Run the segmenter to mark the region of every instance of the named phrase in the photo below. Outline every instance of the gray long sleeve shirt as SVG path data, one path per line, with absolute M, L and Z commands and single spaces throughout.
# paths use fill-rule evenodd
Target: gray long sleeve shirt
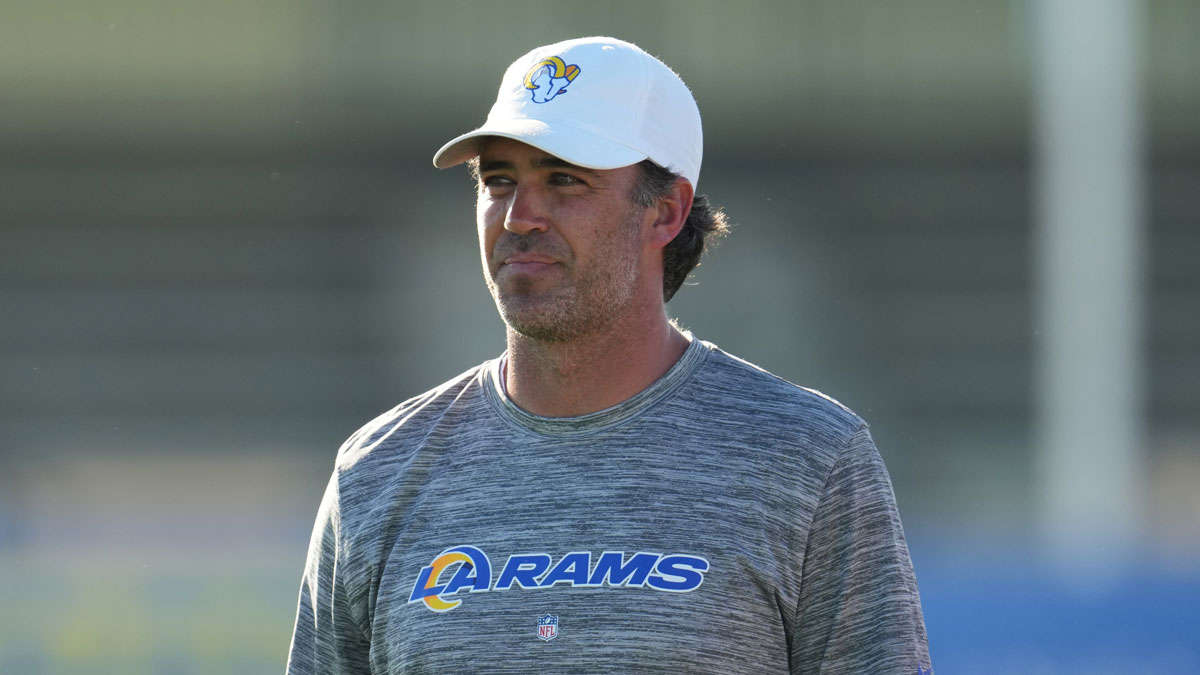
M 438 673 L 461 672 L 904 674 L 928 673 L 930 662 L 918 592 L 887 472 L 863 421 L 835 401 L 776 377 L 696 339 L 677 364 L 655 384 L 618 406 L 576 418 L 540 418 L 513 405 L 500 386 L 500 359 L 490 361 L 381 415 L 343 445 L 317 518 L 303 579 L 287 673 Z

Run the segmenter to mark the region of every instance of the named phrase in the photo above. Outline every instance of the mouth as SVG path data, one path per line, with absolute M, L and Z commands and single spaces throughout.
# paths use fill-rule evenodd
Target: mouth
M 545 265 L 556 264 L 556 260 L 546 256 L 534 254 L 521 253 L 508 256 L 503 261 L 503 265 Z
M 527 253 L 518 253 L 505 257 L 499 271 L 506 269 L 513 274 L 536 275 L 559 263 L 555 259 L 542 255 Z
M 508 275 L 527 276 L 539 276 L 553 268 L 556 263 L 539 261 L 515 261 L 504 263 L 498 271 L 498 274 L 503 272 Z

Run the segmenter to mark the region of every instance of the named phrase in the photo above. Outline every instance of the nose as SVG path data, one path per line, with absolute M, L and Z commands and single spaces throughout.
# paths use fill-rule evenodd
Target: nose
M 548 230 L 545 195 L 535 185 L 518 185 L 511 196 L 504 223 L 505 229 L 519 235 L 525 235 L 538 231 L 544 231 Z

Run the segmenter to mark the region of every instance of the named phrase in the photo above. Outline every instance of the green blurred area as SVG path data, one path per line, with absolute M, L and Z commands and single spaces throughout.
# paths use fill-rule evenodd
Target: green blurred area
M 118 555 L 48 556 L 32 559 L 27 555 L 8 554 L 0 558 L 0 574 L 13 586 L 3 594 L 4 611 L 0 616 L 0 665 L 5 673 L 129 673 L 245 673 L 282 672 L 295 608 L 282 598 L 295 597 L 297 575 L 281 566 L 270 552 L 259 552 L 257 560 L 195 552 L 192 556 L 151 549 L 145 552 L 125 551 Z

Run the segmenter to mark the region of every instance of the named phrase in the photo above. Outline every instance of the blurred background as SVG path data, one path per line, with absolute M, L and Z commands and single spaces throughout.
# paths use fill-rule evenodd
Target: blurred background
M 706 158 L 700 189 L 725 207 L 736 228 L 670 305 L 674 316 L 698 335 L 789 379 L 833 395 L 868 418 L 893 478 L 922 592 L 935 667 L 939 673 L 1200 673 L 1200 16 L 1195 0 L 591 2 L 154 2 L 147 0 L 17 2 L 0 7 L 0 673 L 282 673 L 310 528 L 339 443 L 367 419 L 503 350 L 503 331 L 480 276 L 466 171 L 434 171 L 429 158 L 444 141 L 483 122 L 504 67 L 531 47 L 585 34 L 611 34 L 637 43 L 675 68 L 692 87 L 706 121 Z

